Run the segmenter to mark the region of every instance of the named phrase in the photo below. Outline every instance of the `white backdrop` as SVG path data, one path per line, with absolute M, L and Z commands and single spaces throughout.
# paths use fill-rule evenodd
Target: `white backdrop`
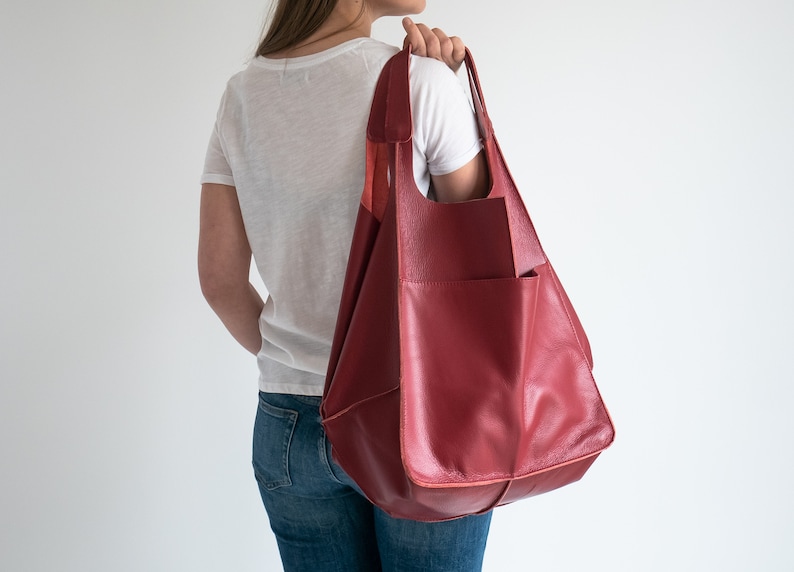
M 430 0 L 424 20 L 465 38 L 477 60 L 496 131 L 542 238 L 592 340 L 597 380 L 618 428 L 617 440 L 580 483 L 497 511 L 486 557 L 486 571 L 781 571 L 794 569 L 794 536 L 792 376 L 794 161 L 794 5 L 788 0 L 628 0 L 482 3 L 471 0 Z M 206 143 L 226 79 L 244 65 L 254 47 L 266 7 L 262 1 L 154 0 L 1 1 L 0 8 L 0 238 L 0 383 L 0 568 L 4 571 L 278 571 L 278 558 L 250 469 L 250 436 L 256 405 L 256 363 L 232 341 L 200 296 L 195 267 L 199 178 Z M 378 23 L 375 36 L 397 44 L 402 36 L 398 19 Z

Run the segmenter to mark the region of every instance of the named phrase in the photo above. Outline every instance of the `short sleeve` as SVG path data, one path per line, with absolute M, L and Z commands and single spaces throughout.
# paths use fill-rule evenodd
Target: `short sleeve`
M 412 109 L 415 142 L 424 153 L 429 173 L 433 175 L 442 175 L 450 173 L 464 166 L 476 156 L 482 148 L 475 115 L 468 96 L 459 79 L 446 65 L 439 61 L 427 58 L 413 57 L 412 62 Z
M 230 165 L 223 148 L 220 132 L 220 126 L 222 119 L 222 107 L 218 114 L 217 119 L 211 135 L 206 154 L 203 173 L 200 180 L 201 184 L 210 183 L 216 183 L 231 186 L 235 186 L 233 175 Z M 223 106 L 223 100 L 220 105 Z

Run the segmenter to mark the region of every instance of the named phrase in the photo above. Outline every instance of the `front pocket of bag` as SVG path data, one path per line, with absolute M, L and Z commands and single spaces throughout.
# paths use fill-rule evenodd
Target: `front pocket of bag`
M 297 411 L 274 406 L 266 401 L 266 396 L 260 396 L 258 409 L 254 427 L 253 450 L 253 459 L 252 463 L 257 481 L 268 490 L 272 490 L 292 484 L 289 472 L 289 455 L 291 443 L 298 415 Z
M 400 284 L 400 328 L 402 412 L 402 449 L 405 467 L 412 479 L 425 486 L 492 482 L 509 476 L 515 468 L 516 443 L 522 432 L 524 388 L 527 383 L 527 365 L 532 356 L 532 339 L 536 318 L 539 276 L 516 278 L 447 282 L 424 282 L 403 280 Z

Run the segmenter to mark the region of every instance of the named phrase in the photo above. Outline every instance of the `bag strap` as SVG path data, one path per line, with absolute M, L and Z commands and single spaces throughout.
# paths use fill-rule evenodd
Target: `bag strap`
M 375 143 L 399 144 L 409 141 L 412 136 L 412 120 L 410 100 L 410 86 L 408 78 L 410 63 L 410 45 L 388 61 L 381 73 L 381 77 L 376 86 L 367 132 L 368 139 Z M 487 111 L 478 74 L 471 52 L 466 48 L 464 62 L 467 72 L 472 98 L 481 136 L 484 142 L 493 138 L 492 124 Z
M 383 174 L 389 167 L 394 175 L 391 184 L 398 178 L 406 184 L 400 187 L 413 185 L 412 158 L 412 123 L 409 76 L 410 60 L 410 46 L 391 58 L 384 67 L 375 90 L 367 131 L 367 180 L 361 201 L 363 206 L 373 214 L 378 221 L 382 220 L 390 194 L 389 184 Z M 521 275 L 546 262 L 546 257 L 520 195 L 513 181 L 495 137 L 492 124 L 486 108 L 478 73 L 471 53 L 467 48 L 464 60 L 467 69 L 473 104 L 491 176 L 492 188 L 488 198 L 504 199 L 508 205 L 511 228 L 515 235 L 514 253 L 517 275 Z
M 383 68 L 374 93 L 367 131 L 367 155 L 366 182 L 361 201 L 364 207 L 375 215 L 377 220 L 381 220 L 388 198 L 388 185 L 383 182 L 387 180 L 382 174 L 387 172 L 390 153 L 386 150 L 391 148 L 393 153 L 395 145 L 403 147 L 403 155 L 407 160 L 412 161 L 412 153 L 408 152 L 413 132 L 409 75 L 411 51 L 410 45 L 391 58 Z M 464 63 L 467 71 L 472 99 L 481 137 L 488 156 L 493 156 L 493 129 L 482 94 L 482 89 L 471 52 L 466 48 Z
M 375 143 L 399 144 L 410 141 L 412 137 L 412 121 L 409 78 L 410 46 L 390 59 L 383 68 L 375 90 L 367 131 L 367 139 Z
M 483 142 L 487 142 L 493 140 L 493 128 L 485 103 L 479 78 L 471 52 L 466 48 L 464 61 L 467 71 L 472 98 L 480 132 Z

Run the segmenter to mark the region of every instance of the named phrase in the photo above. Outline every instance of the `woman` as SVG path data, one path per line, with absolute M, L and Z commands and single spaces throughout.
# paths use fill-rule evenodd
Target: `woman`
M 319 407 L 353 228 L 364 179 L 365 131 L 374 87 L 382 67 L 397 49 L 370 39 L 371 24 L 380 17 L 421 13 L 425 0 L 279 0 L 271 23 L 249 67 L 229 80 L 209 145 L 202 182 L 199 269 L 202 290 L 209 303 L 238 342 L 257 357 L 260 370 L 259 403 L 254 432 L 253 463 L 261 494 L 286 571 L 480 571 L 490 520 L 490 513 L 437 524 L 394 519 L 372 505 L 334 461 L 320 423 Z M 414 124 L 414 169 L 418 187 L 425 193 L 432 187 L 436 200 L 448 202 L 485 196 L 488 176 L 471 107 L 454 73 L 464 59 L 462 42 L 407 19 L 403 21 L 414 54 L 430 56 L 412 58 L 411 83 Z M 269 295 L 265 303 L 248 280 L 252 253 Z

